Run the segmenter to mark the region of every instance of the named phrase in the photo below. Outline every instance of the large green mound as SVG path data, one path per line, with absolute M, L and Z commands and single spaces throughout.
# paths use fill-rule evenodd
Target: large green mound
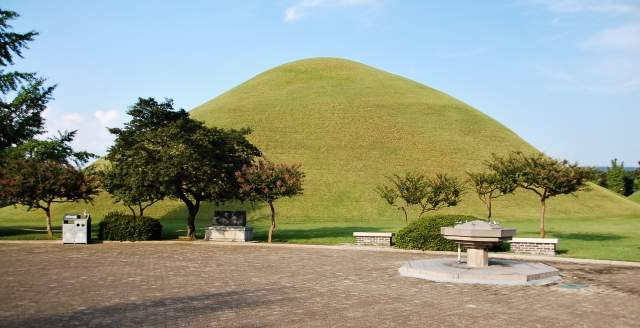
M 636 191 L 635 193 L 629 196 L 629 199 L 637 203 L 640 203 L 640 191 Z
M 372 188 L 383 181 L 385 175 L 410 170 L 421 170 L 428 173 L 445 172 L 463 177 L 466 170 L 481 170 L 481 163 L 495 153 L 506 153 L 516 150 L 528 152 L 536 150 L 506 127 L 466 104 L 443 93 L 413 81 L 353 61 L 329 58 L 319 58 L 298 61 L 280 66 L 259 75 L 193 110 L 192 116 L 213 125 L 238 128 L 248 126 L 255 130 L 251 138 L 272 160 L 302 163 L 307 173 L 306 195 L 281 205 L 281 215 L 296 219 L 377 220 L 384 218 L 398 218 L 398 213 L 378 198 Z M 614 216 L 640 213 L 640 207 L 595 186 L 592 191 L 552 200 L 549 207 L 551 217 Z M 506 198 L 496 206 L 495 216 L 507 218 L 528 218 L 537 216 L 537 204 L 534 197 L 527 195 Z M 485 215 L 482 205 L 470 192 L 460 207 L 449 211 Z
M 463 177 L 466 170 L 479 170 L 492 153 L 505 153 L 517 150 L 528 152 L 536 150 L 506 127 L 475 109 L 443 93 L 416 82 L 353 61 L 329 58 L 319 58 L 292 62 L 264 72 L 193 110 L 192 115 L 210 125 L 230 128 L 251 127 L 254 131 L 250 138 L 272 161 L 301 162 L 307 175 L 304 196 L 277 202 L 277 209 L 282 227 L 290 230 L 316 227 L 311 238 L 335 235 L 345 235 L 345 231 L 336 232 L 330 227 L 394 229 L 403 225 L 398 212 L 384 203 L 373 191 L 375 185 L 384 182 L 384 176 L 417 169 L 429 173 L 444 172 Z M 548 202 L 550 223 L 555 219 L 629 217 L 640 217 L 640 205 L 597 186 L 591 186 L 590 190 L 576 195 L 555 198 Z M 495 205 L 494 216 L 505 220 L 535 219 L 538 213 L 536 198 L 527 192 L 499 199 Z M 0 208 L 0 224 L 5 225 L 41 225 L 42 213 L 35 211 L 27 214 L 23 208 Z M 184 206 L 175 201 L 167 201 L 153 206 L 146 214 L 183 226 L 185 216 Z M 445 211 L 481 216 L 486 215 L 482 204 L 470 190 L 460 206 Z M 88 209 L 99 219 L 106 211 L 117 208 L 104 193 Z M 266 208 L 235 204 L 250 210 L 250 220 L 260 230 L 267 215 Z M 86 206 L 71 204 L 54 207 L 54 215 L 59 217 L 65 212 L 78 211 Z M 213 212 L 211 206 L 202 209 L 199 218 L 200 228 Z

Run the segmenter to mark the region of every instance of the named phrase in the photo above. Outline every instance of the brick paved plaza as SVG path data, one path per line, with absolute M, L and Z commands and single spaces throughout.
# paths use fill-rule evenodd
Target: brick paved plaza
M 112 243 L 99 245 L 0 244 L 0 327 L 7 327 L 140 327 L 208 326 L 219 327 L 319 327 L 340 326 L 471 327 L 480 322 L 489 327 L 640 327 L 640 268 L 551 263 L 566 275 L 564 282 L 589 284 L 584 289 L 568 289 L 557 286 L 537 287 L 506 287 L 436 283 L 399 276 L 397 269 L 406 261 L 428 257 L 421 254 L 324 249 L 177 243 L 153 244 Z

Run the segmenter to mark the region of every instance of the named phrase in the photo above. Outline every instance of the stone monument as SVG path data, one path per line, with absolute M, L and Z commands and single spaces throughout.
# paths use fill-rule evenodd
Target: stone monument
M 253 231 L 252 227 L 246 225 L 246 211 L 214 211 L 214 215 L 212 221 L 212 226 L 208 227 L 205 233 L 205 240 L 214 241 L 238 241 L 243 242 L 252 240 L 253 236 Z

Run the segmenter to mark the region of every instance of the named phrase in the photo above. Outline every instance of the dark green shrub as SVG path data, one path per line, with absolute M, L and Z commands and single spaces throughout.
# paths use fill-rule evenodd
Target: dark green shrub
M 476 217 L 464 215 L 436 215 L 425 217 L 412 222 L 406 227 L 402 229 L 397 233 L 395 242 L 397 247 L 407 249 L 412 249 L 438 251 L 457 251 L 457 245 L 455 242 L 445 239 L 441 234 L 441 227 L 453 226 L 459 223 L 468 221 L 479 220 Z
M 102 240 L 134 241 L 151 240 L 161 240 L 162 225 L 159 220 L 148 217 L 137 217 L 119 212 L 109 212 L 99 224 L 99 229 L 98 238 Z

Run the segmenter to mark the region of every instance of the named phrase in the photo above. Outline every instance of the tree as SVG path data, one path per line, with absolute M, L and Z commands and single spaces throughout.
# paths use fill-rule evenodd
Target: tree
M 62 134 L 57 138 L 46 140 L 32 140 L 23 144 L 7 153 L 9 160 L 5 161 L 3 167 L 0 171 L 0 198 L 3 205 L 25 205 L 30 210 L 34 208 L 41 209 L 46 213 L 46 227 L 49 238 L 53 237 L 51 218 L 51 206 L 55 203 L 74 202 L 79 200 L 90 201 L 98 192 L 98 184 L 95 174 L 91 168 L 82 169 L 81 165 L 86 163 L 93 155 L 86 152 L 75 152 L 69 144 L 75 136 L 75 131 Z
M 206 127 L 202 122 L 191 119 L 185 110 L 174 110 L 172 100 L 166 100 L 161 103 L 152 98 L 140 99 L 127 113 L 133 117 L 122 129 L 109 129 L 117 137 L 106 158 L 114 161 L 115 165 L 124 165 L 119 170 L 127 171 L 122 177 L 135 177 L 136 181 L 131 181 L 123 185 L 128 187 L 130 183 L 136 183 L 140 190 L 134 192 L 136 197 L 146 195 L 148 200 L 164 196 L 181 200 L 188 209 L 187 226 L 187 236 L 191 239 L 195 238 L 195 218 L 203 201 L 210 201 L 220 203 L 237 198 L 239 194 L 235 173 L 251 163 L 254 157 L 260 155 L 259 150 L 246 139 L 250 129 L 232 130 Z
M 633 172 L 627 171 L 624 167 L 624 162 L 618 163 L 617 159 L 611 160 L 611 167 L 607 171 L 607 175 L 608 189 L 623 195 L 626 196 L 633 194 L 634 190 L 634 176 Z
M 640 161 L 638 161 L 638 168 L 633 172 L 634 176 L 635 186 L 635 190 L 640 190 Z
M 45 86 L 45 80 L 37 77 L 35 73 L 29 73 L 4 70 L 9 65 L 13 65 L 15 57 L 22 58 L 22 50 L 27 48 L 28 43 L 34 40 L 38 33 L 34 31 L 23 33 L 14 33 L 9 21 L 18 17 L 17 12 L 0 10 L 0 136 L 0 151 L 5 150 L 11 146 L 20 144 L 43 132 L 44 121 L 40 114 L 46 109 L 46 105 L 52 98 L 52 93 L 56 86 Z
M 479 199 L 485 204 L 488 214 L 487 218 L 491 220 L 492 214 L 492 200 L 514 192 L 517 187 L 517 184 L 515 180 L 512 176 L 503 176 L 495 172 L 492 171 L 488 172 L 482 172 L 478 173 L 468 172 L 469 179 L 474 187 Z
M 274 206 L 274 202 L 279 199 L 285 197 L 293 197 L 303 193 L 303 186 L 304 174 L 300 164 L 289 165 L 284 163 L 276 164 L 261 158 L 255 165 L 246 166 L 240 171 L 236 173 L 237 180 L 240 186 L 240 191 L 244 198 L 253 201 L 258 201 L 265 202 L 269 205 L 271 212 L 271 223 L 268 234 L 268 243 L 271 243 L 273 233 L 276 228 L 276 214 Z
M 588 172 L 576 164 L 578 163 L 571 164 L 565 160 L 559 160 L 553 159 L 541 153 L 533 154 L 525 154 L 521 152 L 514 152 L 506 157 L 500 157 L 494 154 L 493 158 L 488 167 L 501 175 L 506 176 L 512 176 L 519 187 L 533 192 L 538 195 L 540 206 L 540 237 L 545 238 L 545 226 L 546 200 L 552 197 L 565 194 L 573 194 L 584 187 L 588 176 Z
M 149 176 L 149 171 L 141 167 L 136 167 L 136 163 L 133 159 L 119 157 L 121 158 L 106 158 L 111 161 L 104 166 L 100 172 L 100 178 L 103 188 L 114 198 L 116 202 L 121 202 L 130 209 L 134 218 L 137 216 L 143 217 L 146 209 L 165 197 L 162 191 L 160 183 L 153 177 Z
M 390 205 L 403 212 L 406 225 L 408 222 L 408 211 L 411 207 L 418 206 L 420 209 L 417 219 L 421 218 L 425 213 L 447 207 L 456 206 L 459 202 L 464 189 L 462 184 L 454 177 L 451 177 L 445 174 L 438 174 L 434 177 L 428 177 L 421 173 L 407 172 L 402 176 L 397 174 L 387 177 L 388 183 L 380 185 L 375 188 L 376 193 Z

